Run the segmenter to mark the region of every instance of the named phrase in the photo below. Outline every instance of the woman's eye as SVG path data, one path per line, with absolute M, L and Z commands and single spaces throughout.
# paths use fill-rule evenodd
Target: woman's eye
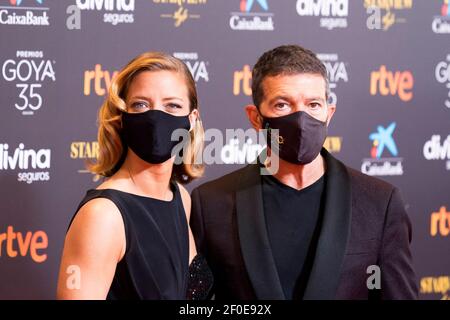
M 138 110 L 140 110 L 148 108 L 147 104 L 143 102 L 136 102 L 132 104 L 132 108 Z
M 183 107 L 178 104 L 171 103 L 171 104 L 166 105 L 171 109 L 180 109 Z

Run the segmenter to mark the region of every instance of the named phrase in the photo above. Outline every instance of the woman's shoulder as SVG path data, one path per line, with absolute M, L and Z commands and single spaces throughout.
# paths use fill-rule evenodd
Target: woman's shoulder
M 186 215 L 189 220 L 190 215 L 191 203 L 191 198 L 189 193 L 185 187 L 181 184 L 179 182 L 175 182 L 178 187 L 183 204 L 186 214 Z

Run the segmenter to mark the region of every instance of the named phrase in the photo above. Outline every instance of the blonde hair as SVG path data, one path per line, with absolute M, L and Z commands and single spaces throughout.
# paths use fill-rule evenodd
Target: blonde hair
M 134 78 L 142 71 L 172 71 L 181 74 L 185 79 L 188 91 L 190 111 L 198 108 L 198 99 L 194 80 L 187 66 L 180 60 L 164 53 L 156 52 L 147 52 L 138 56 L 129 62 L 113 79 L 106 99 L 100 109 L 98 115 L 98 136 L 99 152 L 97 161 L 93 163 L 88 163 L 88 168 L 92 173 L 106 177 L 109 177 L 119 170 L 126 157 L 127 151 L 121 139 L 122 117 L 122 112 L 126 110 L 126 104 L 125 99 L 130 85 Z M 196 158 L 202 154 L 204 137 L 204 132 L 200 117 L 198 114 L 194 127 L 190 132 L 190 137 L 189 144 L 183 153 L 183 164 L 174 164 L 172 174 L 172 178 L 181 183 L 187 183 L 203 175 L 204 169 L 204 165 Z

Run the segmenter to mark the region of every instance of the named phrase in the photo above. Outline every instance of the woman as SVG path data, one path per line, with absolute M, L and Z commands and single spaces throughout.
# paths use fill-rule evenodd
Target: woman
M 89 166 L 92 172 L 109 178 L 95 189 L 88 190 L 71 222 L 65 241 L 60 270 L 57 293 L 59 299 L 192 299 L 205 297 L 211 285 L 211 274 L 203 258 L 197 255 L 194 241 L 188 224 L 191 204 L 189 193 L 179 184 L 188 182 L 202 175 L 203 167 L 197 164 L 196 155 L 201 153 L 203 135 L 194 80 L 183 62 L 166 54 L 150 52 L 136 57 L 116 76 L 111 85 L 108 96 L 99 113 L 99 161 Z M 183 164 L 176 164 L 172 149 L 179 141 L 171 141 L 171 135 L 176 129 L 189 130 L 189 140 L 183 151 Z

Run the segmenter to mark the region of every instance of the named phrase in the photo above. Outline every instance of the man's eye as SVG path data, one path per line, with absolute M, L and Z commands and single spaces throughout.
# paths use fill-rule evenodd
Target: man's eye
M 287 108 L 289 105 L 286 103 L 277 103 L 275 106 L 275 108 L 281 110 Z
M 321 104 L 319 103 L 314 103 L 316 102 L 312 103 L 311 102 L 310 106 L 312 109 L 316 109 L 321 107 Z

